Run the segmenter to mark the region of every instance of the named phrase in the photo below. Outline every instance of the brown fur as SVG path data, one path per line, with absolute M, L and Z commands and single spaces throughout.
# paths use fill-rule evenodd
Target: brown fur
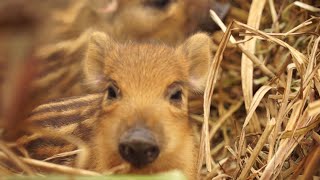
M 10 7 L 14 9 L 21 8 L 29 13 L 34 12 L 41 21 L 40 26 L 43 29 L 36 31 L 37 37 L 41 45 L 37 50 L 36 57 L 36 61 L 38 73 L 33 82 L 31 88 L 31 93 L 26 95 L 32 100 L 28 106 L 33 107 L 52 99 L 77 95 L 80 95 L 88 92 L 80 85 L 83 78 L 80 72 L 82 61 L 87 44 L 88 29 L 94 28 L 107 33 L 114 39 L 125 41 L 129 39 L 145 41 L 150 40 L 161 41 L 170 44 L 179 44 L 189 35 L 198 29 L 198 22 L 207 12 L 209 0 L 172 0 L 164 7 L 160 8 L 150 5 L 151 0 L 114 0 L 118 3 L 114 9 L 107 12 L 101 12 L 101 8 L 111 6 L 110 3 L 103 4 L 101 0 L 67 0 L 47 1 L 37 0 L 26 3 L 22 1 L 16 6 Z M 11 80 L 4 78 L 9 76 L 8 69 L 12 71 L 11 65 L 5 59 L 0 61 L 0 90 L 7 86 Z M 4 45 L 9 43 L 0 43 Z
M 203 90 L 205 80 L 207 75 L 207 69 L 211 59 L 210 51 L 211 47 L 210 38 L 204 34 L 197 34 L 190 38 L 178 48 L 173 48 L 160 44 L 145 44 L 127 43 L 121 44 L 117 43 L 103 33 L 94 33 L 90 39 L 87 52 L 83 66 L 84 70 L 84 76 L 89 87 L 102 93 L 59 100 L 41 106 L 34 110 L 28 121 L 49 128 L 53 128 L 62 133 L 76 135 L 91 145 L 91 150 L 90 165 L 86 168 L 102 172 L 125 162 L 118 153 L 118 141 L 121 134 L 134 126 L 141 125 L 151 130 L 160 146 L 160 155 L 153 163 L 142 168 L 131 167 L 130 173 L 141 174 L 147 174 L 176 169 L 182 170 L 190 179 L 195 179 L 196 174 L 195 170 L 197 149 L 188 118 L 188 94 Z M 51 150 L 43 146 L 40 141 L 33 144 L 29 142 L 24 144 L 35 158 L 45 158 L 42 153 L 48 153 L 47 157 L 59 152 L 59 145 L 62 152 L 71 147 L 65 147 L 64 143 L 47 142 L 47 146 L 55 147 Z M 177 88 L 183 92 L 180 100 L 175 101 L 170 98 Z M 116 99 L 109 99 L 110 86 L 115 87 L 118 95 Z
M 58 39 L 62 38 L 63 39 L 74 38 L 78 36 L 84 31 L 89 28 L 94 28 L 112 35 L 112 37 L 118 40 L 157 40 L 162 41 L 168 44 L 175 44 L 180 43 L 190 35 L 199 29 L 199 25 L 208 15 L 210 4 L 209 0 L 170 0 L 167 5 L 160 7 L 153 5 L 153 0 L 116 0 L 103 3 L 99 0 L 86 0 L 80 1 L 70 0 L 69 6 L 48 16 L 57 25 L 53 32 L 58 36 Z M 112 9 L 104 13 L 103 8 L 109 8 Z M 57 17 L 60 13 L 61 16 Z

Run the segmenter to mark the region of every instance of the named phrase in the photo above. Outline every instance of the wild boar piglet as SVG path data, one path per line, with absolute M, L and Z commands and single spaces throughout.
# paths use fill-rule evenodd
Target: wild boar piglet
M 197 150 L 196 143 L 188 116 L 188 94 L 203 91 L 205 84 L 209 65 L 211 61 L 211 40 L 207 35 L 200 33 L 194 35 L 188 39 L 181 45 L 175 48 L 160 44 L 117 43 L 108 36 L 97 31 L 90 38 L 86 55 L 82 65 L 85 85 L 98 93 L 56 100 L 40 106 L 34 110 L 28 120 L 32 124 L 51 129 L 63 134 L 75 135 L 90 145 L 90 151 L 89 162 L 86 168 L 97 171 L 102 172 L 121 164 L 126 163 L 130 165 L 129 173 L 140 174 L 148 174 L 177 169 L 181 170 L 191 179 L 195 179 L 196 173 Z M 39 137 L 24 143 L 31 156 L 38 159 L 44 159 L 59 153 L 74 150 L 74 146 L 67 143 L 61 139 Z M 71 163 L 75 157 L 68 159 L 64 158 L 56 163 Z

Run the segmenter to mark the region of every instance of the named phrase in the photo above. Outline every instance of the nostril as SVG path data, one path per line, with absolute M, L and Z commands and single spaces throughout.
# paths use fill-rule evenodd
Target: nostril
M 147 157 L 151 157 L 155 156 L 159 154 L 159 148 L 155 146 L 153 147 L 152 147 L 146 150 L 145 153 Z
M 159 148 L 157 146 L 153 146 L 151 147 L 145 151 L 145 155 L 148 160 L 148 161 L 152 161 L 158 156 L 159 152 Z
M 128 145 L 124 144 L 120 144 L 119 147 L 120 154 L 124 157 L 129 157 L 134 154 L 134 150 Z

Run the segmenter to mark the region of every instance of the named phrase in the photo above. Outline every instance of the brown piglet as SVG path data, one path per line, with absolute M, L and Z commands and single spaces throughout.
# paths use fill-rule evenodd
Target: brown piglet
M 82 67 L 86 86 L 98 93 L 56 100 L 40 106 L 33 111 L 27 121 L 35 125 L 53 130 L 59 133 L 76 136 L 86 142 L 90 148 L 86 169 L 102 172 L 107 171 L 116 166 L 127 163 L 130 167 L 129 173 L 136 174 L 151 174 L 176 169 L 180 170 L 185 173 L 188 179 L 196 179 L 197 146 L 189 118 L 188 107 L 188 94 L 203 91 L 207 76 L 208 68 L 212 58 L 211 53 L 212 44 L 210 39 L 206 34 L 200 33 L 193 35 L 177 48 L 170 47 L 163 44 L 138 43 L 128 42 L 119 44 L 103 33 L 95 32 L 90 38 L 86 55 Z M 74 150 L 76 146 L 71 146 L 60 138 L 45 138 L 36 133 L 31 136 L 23 136 L 19 142 L 28 150 L 30 156 L 37 159 L 44 159 L 59 153 Z M 72 162 L 73 158 L 67 160 L 55 161 L 59 163 Z

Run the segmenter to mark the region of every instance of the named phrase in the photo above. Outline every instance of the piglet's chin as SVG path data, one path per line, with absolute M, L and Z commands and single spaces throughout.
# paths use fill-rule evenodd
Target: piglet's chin
M 138 168 L 127 162 L 128 161 L 123 160 L 119 154 L 112 154 L 114 155 L 108 158 L 104 160 L 106 161 L 100 161 L 99 165 L 98 163 L 97 171 L 104 174 L 150 174 L 158 172 L 163 172 L 167 170 L 155 169 L 155 164 L 146 165 L 146 166 Z
M 156 163 L 144 166 L 145 167 L 138 168 L 125 161 L 119 160 L 121 161 L 116 164 L 113 164 L 111 167 L 106 169 L 102 171 L 103 173 L 122 174 L 151 174 L 167 172 L 168 171 L 176 169 L 174 168 L 170 168 L 169 166 L 163 167 L 159 166 L 158 167 Z

